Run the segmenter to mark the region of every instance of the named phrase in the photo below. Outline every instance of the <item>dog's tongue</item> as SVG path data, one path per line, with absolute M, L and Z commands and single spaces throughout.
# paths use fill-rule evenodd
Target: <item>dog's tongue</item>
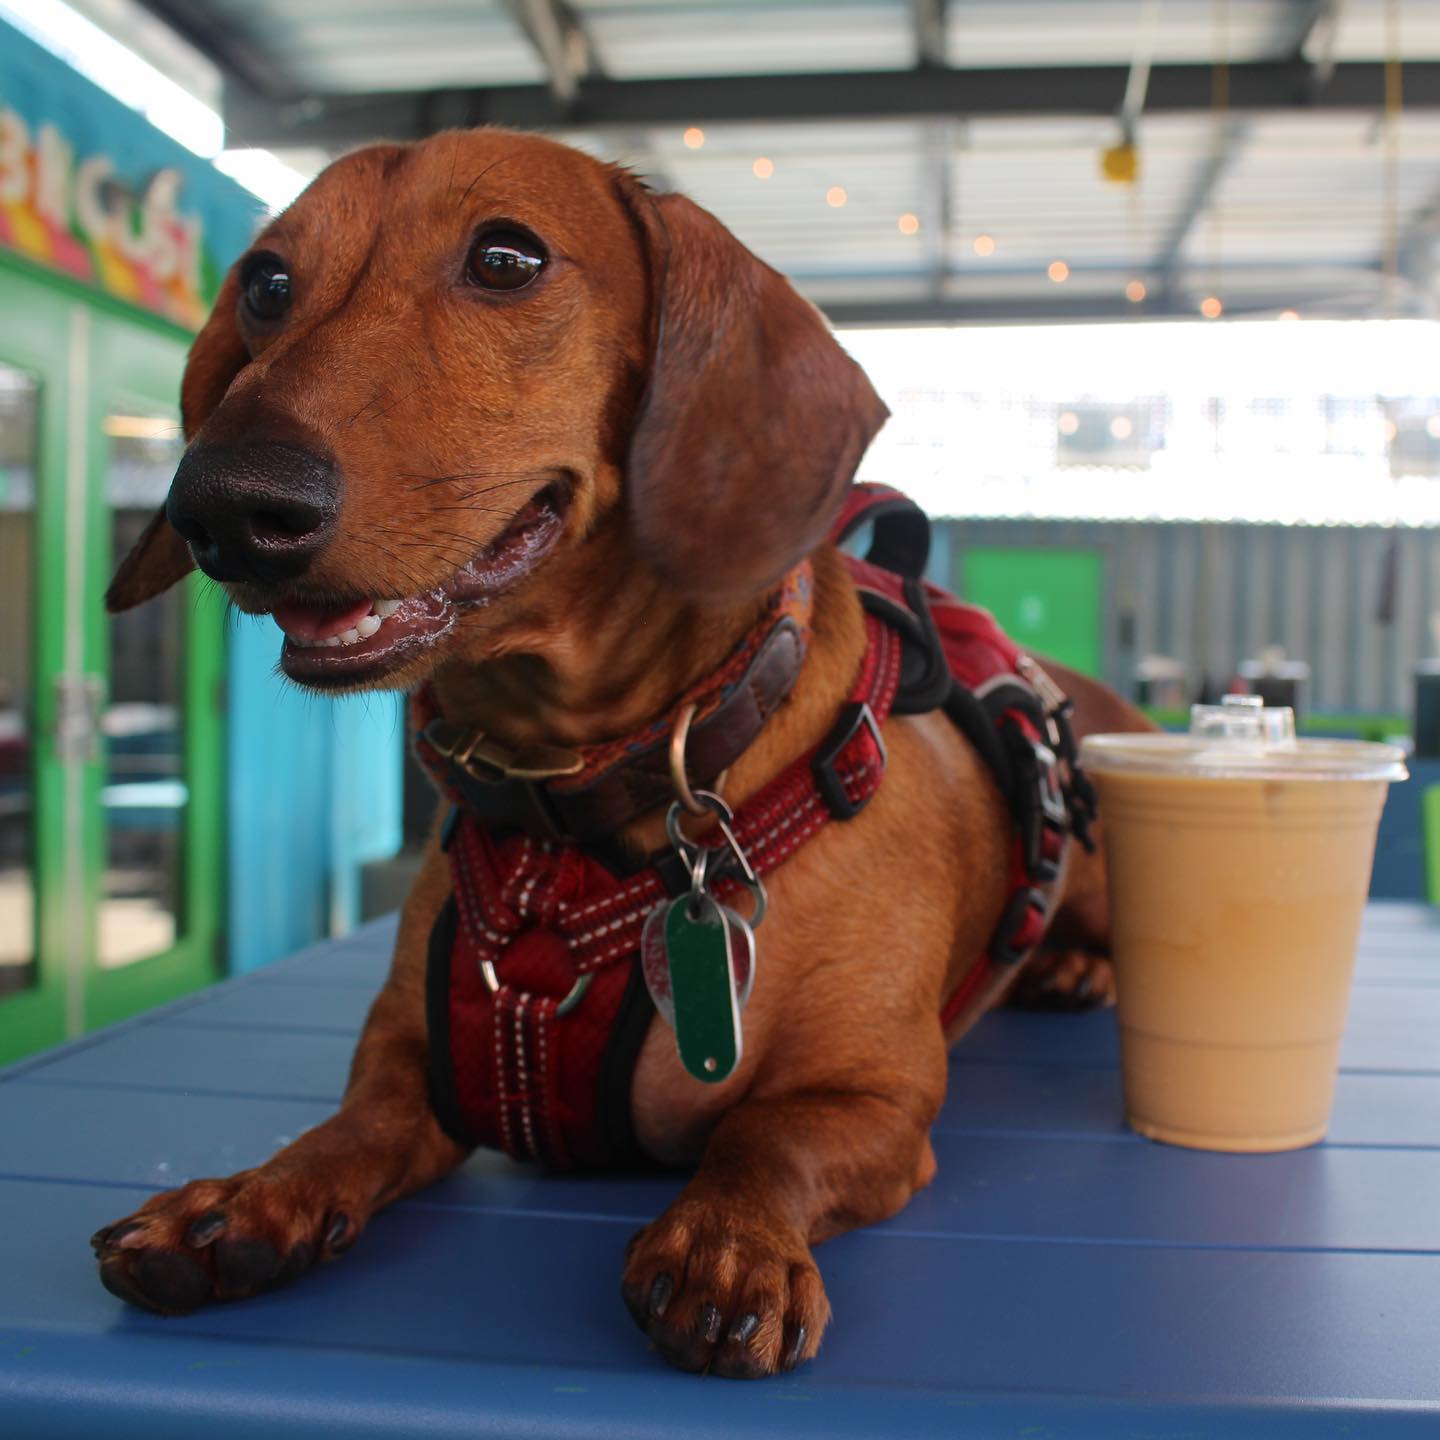
M 331 607 L 286 603 L 276 606 L 272 613 L 276 624 L 289 636 L 308 641 L 324 640 L 354 627 L 370 613 L 372 603 L 368 598 L 343 607 Z

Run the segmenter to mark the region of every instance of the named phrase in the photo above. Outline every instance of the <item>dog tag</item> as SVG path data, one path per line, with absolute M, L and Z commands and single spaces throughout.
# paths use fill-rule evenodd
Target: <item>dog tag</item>
M 658 906 L 648 917 L 642 939 L 642 963 L 657 1007 L 672 1023 L 682 1064 L 691 1075 L 705 1083 L 717 1083 L 733 1073 L 742 1054 L 741 1002 L 737 984 L 737 961 L 744 964 L 748 975 L 753 975 L 753 936 L 743 919 L 705 894 L 690 893 Z M 663 956 L 663 978 L 658 963 Z
M 672 1029 L 675 1023 L 674 1010 L 665 945 L 665 918 L 668 912 L 668 903 L 657 906 L 648 916 L 642 932 L 641 947 L 642 972 L 656 1009 Z M 739 1004 L 743 1013 L 754 985 L 756 966 L 756 946 L 753 928 L 747 920 L 726 904 L 715 902 L 725 918 L 730 931 L 730 957 Z

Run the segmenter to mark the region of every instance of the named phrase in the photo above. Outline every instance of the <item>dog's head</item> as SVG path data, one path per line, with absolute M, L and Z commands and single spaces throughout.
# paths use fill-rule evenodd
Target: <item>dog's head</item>
M 546 585 L 567 584 L 576 595 L 598 535 L 626 537 L 622 553 L 698 603 L 729 601 L 768 586 L 820 541 L 885 408 L 814 309 L 708 214 L 680 196 L 653 196 L 624 171 L 539 137 L 486 130 L 446 133 L 414 146 L 373 146 L 334 163 L 235 264 L 191 353 L 181 396 L 188 447 L 165 504 L 114 578 L 107 603 L 120 611 L 159 593 L 198 564 L 248 613 L 271 613 L 287 635 L 281 665 L 292 678 L 319 687 L 412 686 L 445 657 L 505 654 L 510 623 Z

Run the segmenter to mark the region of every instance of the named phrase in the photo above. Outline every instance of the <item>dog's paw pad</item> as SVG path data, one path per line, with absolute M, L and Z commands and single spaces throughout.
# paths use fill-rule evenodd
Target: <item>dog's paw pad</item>
M 621 1291 L 631 1315 L 665 1359 L 680 1369 L 751 1379 L 794 1368 L 814 1354 L 830 1314 L 821 1279 L 804 1241 L 684 1199 L 631 1242 Z

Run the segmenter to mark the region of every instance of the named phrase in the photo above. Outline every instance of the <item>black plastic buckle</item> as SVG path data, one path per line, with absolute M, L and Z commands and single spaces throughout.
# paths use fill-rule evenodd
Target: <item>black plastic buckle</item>
M 1044 883 L 1054 880 L 1059 874 L 1059 859 L 1046 853 L 1046 836 L 1054 836 L 1056 843 L 1053 848 L 1058 857 L 1069 829 L 1069 813 L 1061 783 L 1055 754 L 1047 745 L 1022 737 L 1018 749 L 1021 766 L 1021 800 L 1024 810 L 1020 827 L 1027 875 L 1033 881 Z
M 812 761 L 812 770 L 819 794 L 834 819 L 851 820 L 868 802 L 870 795 L 864 796 L 858 803 L 852 802 L 835 767 L 837 761 L 862 728 L 868 728 L 877 750 L 882 769 L 887 761 L 887 752 L 878 724 L 868 703 L 852 701 L 843 706 L 836 723 L 821 745 Z
M 1034 888 L 1025 888 L 1014 894 L 1002 915 L 992 938 L 989 952 L 992 959 L 1001 966 L 1010 967 L 1024 960 L 1034 946 L 1028 945 L 1018 949 L 1014 942 L 1034 909 L 1043 919 L 1049 911 L 1044 893 Z

